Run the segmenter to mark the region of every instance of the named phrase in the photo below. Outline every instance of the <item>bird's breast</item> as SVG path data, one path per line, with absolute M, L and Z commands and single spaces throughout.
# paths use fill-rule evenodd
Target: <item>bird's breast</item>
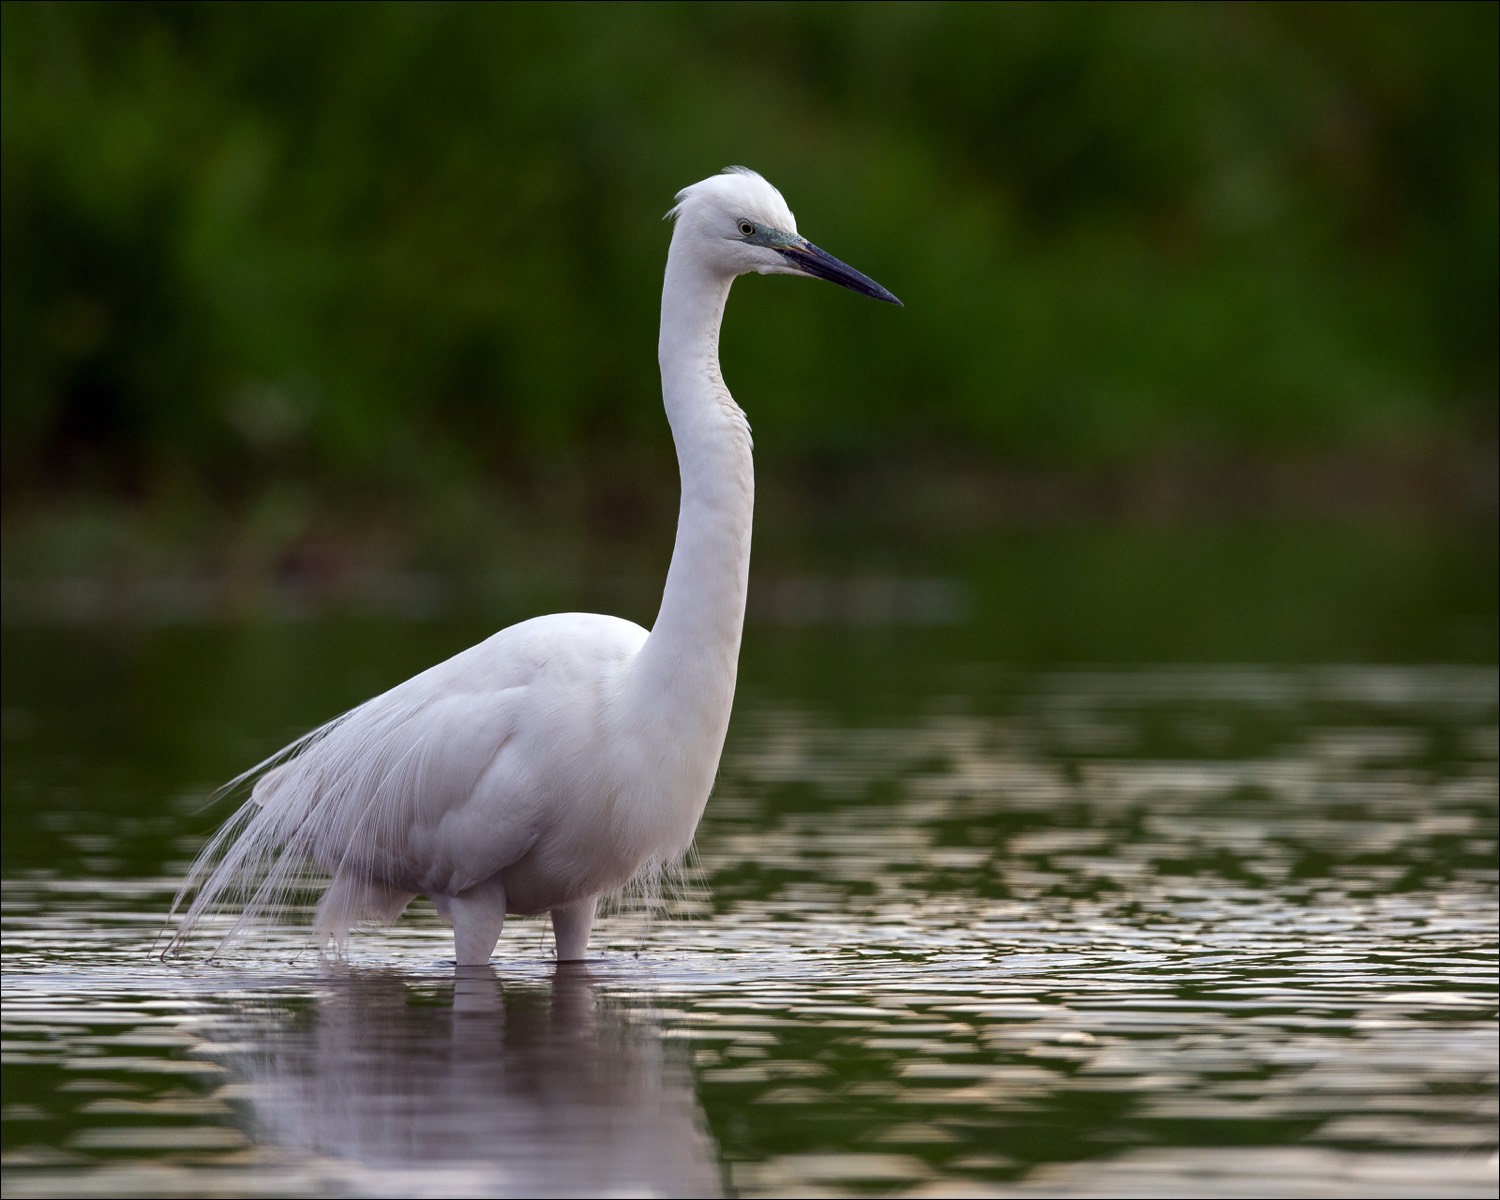
M 644 869 L 657 869 L 677 861 L 688 849 L 712 787 L 723 735 L 711 749 L 700 744 L 696 754 L 679 741 L 648 736 L 633 737 L 606 758 L 614 767 L 583 781 L 564 772 L 548 808 L 551 815 L 534 844 L 521 859 L 505 869 L 502 878 L 511 912 L 534 913 L 621 888 Z

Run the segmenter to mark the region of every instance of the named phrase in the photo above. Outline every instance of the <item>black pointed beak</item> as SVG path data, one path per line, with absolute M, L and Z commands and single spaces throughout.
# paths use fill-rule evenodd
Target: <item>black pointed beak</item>
M 804 239 L 800 239 L 792 244 L 780 248 L 780 252 L 789 263 L 801 272 L 839 285 L 869 297 L 899 306 L 904 306 L 896 296 L 873 280 Z

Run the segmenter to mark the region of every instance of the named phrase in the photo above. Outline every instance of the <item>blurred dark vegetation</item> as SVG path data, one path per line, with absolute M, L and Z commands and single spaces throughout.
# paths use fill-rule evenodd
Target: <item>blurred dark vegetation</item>
M 737 287 L 725 333 L 725 372 L 756 428 L 766 514 L 890 504 L 940 526 L 956 512 L 1049 511 L 1077 504 L 1174 509 L 1398 490 L 1403 501 L 1493 511 L 1497 371 L 1497 6 L 1489 3 L 1226 5 L 746 4 L 4 4 L 3 54 L 3 477 L 8 568 L 68 550 L 28 532 L 40 512 L 111 513 L 168 541 L 248 545 L 272 559 L 319 540 L 397 542 L 422 562 L 461 565 L 477 545 L 580 518 L 596 532 L 671 524 L 673 465 L 655 374 L 655 322 L 673 191 L 732 162 L 752 165 L 783 189 L 806 234 L 901 295 L 902 312 L 798 280 L 749 280 Z

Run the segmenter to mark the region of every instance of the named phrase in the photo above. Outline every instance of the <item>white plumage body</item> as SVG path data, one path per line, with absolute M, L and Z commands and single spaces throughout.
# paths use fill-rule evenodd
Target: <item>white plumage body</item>
M 667 867 L 687 851 L 711 790 L 730 719 L 746 598 L 754 485 L 749 426 L 721 380 L 717 356 L 719 327 L 732 278 L 748 272 L 811 274 L 897 304 L 894 296 L 801 238 L 780 194 L 756 174 L 736 168 L 680 192 L 664 282 L 659 352 L 664 402 L 677 450 L 682 490 L 677 535 L 660 611 L 651 631 L 615 617 L 576 613 L 540 617 L 506 629 L 318 728 L 229 786 L 254 779 L 252 797 L 200 854 L 177 900 L 197 888 L 172 944 L 178 948 L 207 913 L 237 905 L 240 915 L 229 937 L 283 900 L 310 861 L 331 877 L 318 908 L 318 941 L 340 945 L 358 919 L 393 920 L 416 895 L 427 895 L 453 924 L 458 964 L 487 962 L 508 913 L 552 913 L 559 960 L 583 957 L 598 899 L 642 873 Z

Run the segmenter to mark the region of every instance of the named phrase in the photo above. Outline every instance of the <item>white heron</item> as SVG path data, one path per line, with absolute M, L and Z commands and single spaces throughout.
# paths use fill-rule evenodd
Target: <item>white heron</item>
M 754 171 L 736 166 L 678 192 L 662 295 L 659 358 L 664 404 L 680 463 L 681 497 L 676 538 L 660 609 L 651 632 L 617 617 L 577 613 L 544 616 L 511 626 L 312 731 L 227 786 L 254 780 L 251 796 L 203 849 L 173 903 L 174 917 L 194 892 L 167 951 L 177 952 L 209 913 L 238 911 L 225 942 L 282 902 L 312 864 L 331 877 L 318 906 L 314 930 L 320 949 L 342 950 L 351 928 L 361 920 L 390 923 L 421 894 L 453 925 L 457 965 L 484 965 L 494 952 L 507 914 L 551 914 L 558 961 L 583 958 L 600 896 L 681 860 L 692 840 L 715 778 L 731 712 L 746 599 L 753 505 L 752 441 L 747 421 L 722 381 L 718 359 L 719 329 L 731 282 L 747 273 L 810 275 L 899 306 L 896 296 L 803 238 L 780 192 Z

